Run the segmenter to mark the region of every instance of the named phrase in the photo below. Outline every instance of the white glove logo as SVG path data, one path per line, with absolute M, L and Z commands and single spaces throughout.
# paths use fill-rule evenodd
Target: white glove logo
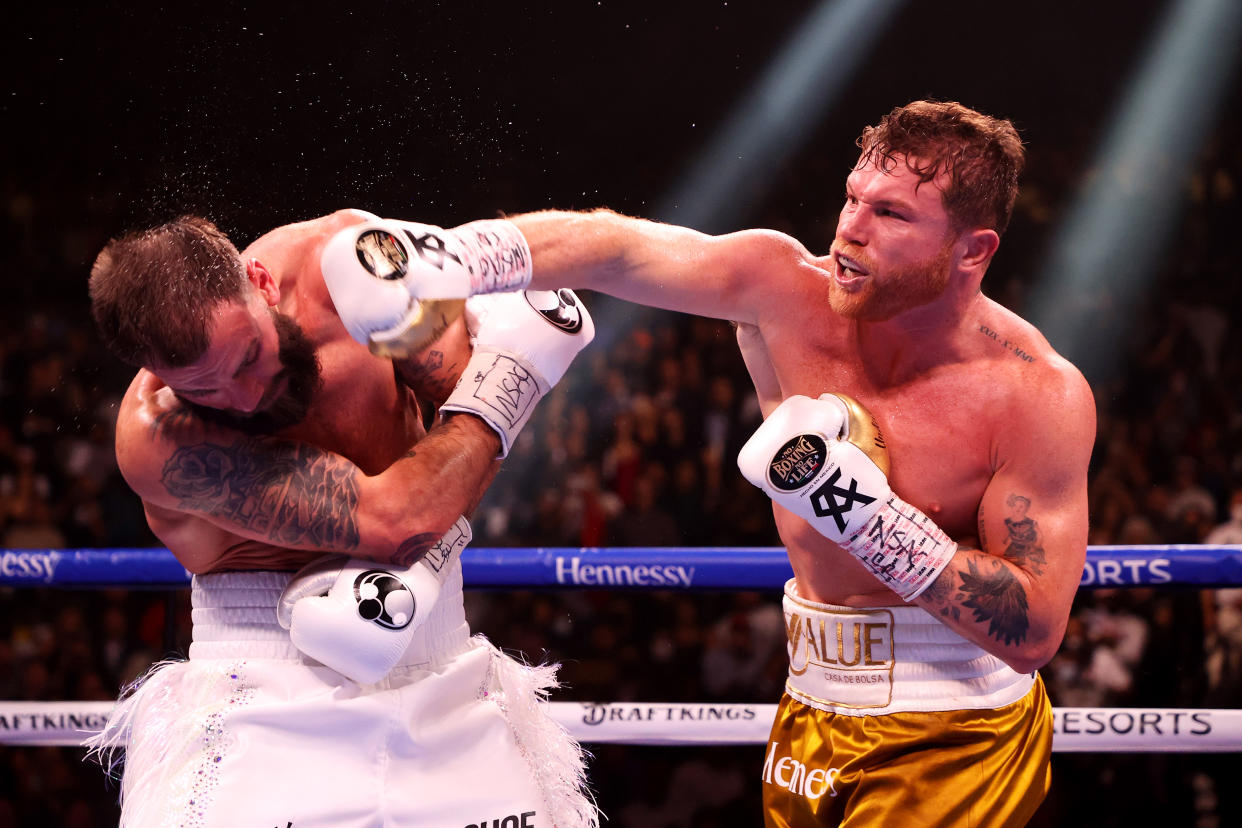
M 864 506 L 874 502 L 876 498 L 857 492 L 858 480 L 851 478 L 848 490 L 835 485 L 841 477 L 841 470 L 837 467 L 829 477 L 809 498 L 815 513 L 818 517 L 833 517 L 839 532 L 846 531 L 847 521 L 843 515 L 853 509 L 855 503 Z
M 414 616 L 415 601 L 413 594 L 403 581 L 391 573 L 383 570 L 368 570 L 357 577 L 353 589 L 359 617 L 389 630 L 400 630 L 409 625 Z
M 582 311 L 573 293 L 565 288 L 555 291 L 528 290 L 523 293 L 530 306 L 538 312 L 552 325 L 570 334 L 576 334 L 582 327 Z
M 786 492 L 795 491 L 810 482 L 823 466 L 827 453 L 827 448 L 823 439 L 817 434 L 804 434 L 787 441 L 773 457 L 770 464 L 768 477 L 770 482 L 776 489 Z
M 407 234 L 414 245 L 415 251 L 422 260 L 442 271 L 444 270 L 446 262 L 450 259 L 459 266 L 463 265 L 460 257 L 450 250 L 442 238 L 431 233 L 425 233 L 417 236 L 406 229 Z
M 409 258 L 398 237 L 386 231 L 373 229 L 360 234 L 355 243 L 356 256 L 363 267 L 375 277 L 386 280 L 400 280 L 407 274 Z

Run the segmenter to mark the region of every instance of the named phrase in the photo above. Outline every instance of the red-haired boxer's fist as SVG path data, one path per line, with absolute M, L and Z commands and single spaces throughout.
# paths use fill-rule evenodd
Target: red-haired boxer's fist
M 737 460 L 742 474 L 775 502 L 802 518 L 814 529 L 859 559 L 869 571 L 907 602 L 914 599 L 938 576 L 956 551 L 956 546 L 930 518 L 897 496 L 888 485 L 888 452 L 876 421 L 858 402 L 843 395 L 825 394 L 816 399 L 795 395 L 784 400 L 768 417 L 742 449 Z
M 324 247 L 320 262 L 324 280 L 341 320 L 352 337 L 384 356 L 407 356 L 430 342 L 460 313 L 461 303 L 439 300 L 459 300 L 477 294 L 518 289 L 530 283 L 530 250 L 518 227 L 505 220 L 481 220 L 448 230 L 431 225 L 391 220 L 374 219 L 339 231 Z

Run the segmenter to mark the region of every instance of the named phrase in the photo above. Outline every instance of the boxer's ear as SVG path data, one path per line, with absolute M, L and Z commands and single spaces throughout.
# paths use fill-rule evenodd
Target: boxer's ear
M 955 246 L 958 267 L 963 270 L 982 272 L 990 262 L 999 245 L 999 235 L 993 230 L 985 228 L 978 228 L 961 234 Z
M 269 306 L 275 307 L 280 299 L 280 288 L 274 277 L 264 264 L 254 257 L 245 261 L 245 266 L 248 279 Z

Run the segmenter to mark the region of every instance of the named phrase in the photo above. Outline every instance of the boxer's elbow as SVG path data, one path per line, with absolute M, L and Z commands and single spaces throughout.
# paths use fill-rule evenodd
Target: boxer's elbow
M 1020 651 L 1007 654 L 1001 659 L 1017 673 L 1031 673 L 1037 671 L 1050 661 L 1056 651 L 1056 647 L 1041 646 L 1022 647 Z
M 447 532 L 462 513 L 460 509 L 452 509 L 448 503 L 429 492 L 406 491 L 401 498 L 385 492 L 360 500 L 359 519 L 359 547 L 354 555 L 377 560 L 390 560 L 416 545 L 433 543 Z
M 1050 662 L 1058 650 L 1063 636 L 1065 624 L 1063 622 L 1044 632 L 1033 634 L 1012 650 L 1002 655 L 1002 659 L 1017 672 L 1022 673 L 1034 672 Z

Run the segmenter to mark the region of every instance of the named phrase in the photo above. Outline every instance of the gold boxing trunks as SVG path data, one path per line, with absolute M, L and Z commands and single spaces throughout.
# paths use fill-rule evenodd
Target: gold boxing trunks
M 811 602 L 798 596 L 794 579 L 786 584 L 784 603 L 790 661 L 789 677 L 766 748 L 762 772 L 765 819 L 767 828 L 907 826 L 1022 826 L 1033 815 L 1049 788 L 1053 716 L 1042 682 L 1035 674 L 1020 674 L 915 607 L 849 608 Z

